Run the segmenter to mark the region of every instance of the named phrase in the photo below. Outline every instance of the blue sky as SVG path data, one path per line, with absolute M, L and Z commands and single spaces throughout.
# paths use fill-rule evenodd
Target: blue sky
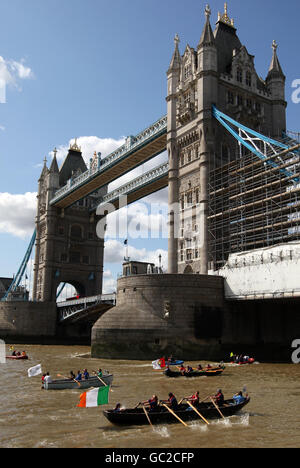
M 166 113 L 166 73 L 174 48 L 173 38 L 177 32 L 181 38 L 180 49 L 183 54 L 187 42 L 194 48 L 198 44 L 204 24 L 205 2 L 193 0 L 127 0 L 3 0 L 1 4 L 0 55 L 11 67 L 12 79 L 6 90 L 6 103 L 0 106 L 0 276 L 10 276 L 16 271 L 28 245 L 32 224 L 32 194 L 36 191 L 43 158 L 55 147 L 64 149 L 74 137 L 96 137 L 120 142 L 124 136 L 137 133 Z M 294 0 L 285 3 L 273 0 L 244 2 L 240 0 L 229 0 L 228 5 L 230 16 L 234 18 L 240 40 L 255 57 L 256 69 L 261 76 L 266 76 L 272 56 L 271 43 L 276 38 L 280 62 L 287 77 L 288 125 L 289 130 L 300 131 L 299 116 L 300 106 L 291 102 L 292 80 L 300 79 L 299 56 L 299 27 L 300 3 Z M 18 200 L 22 205 L 12 214 L 1 208 L 1 195 L 21 195 L 28 193 L 27 197 Z M 166 250 L 166 241 L 137 240 L 132 244 L 135 248 L 155 252 L 159 249 Z M 212 25 L 217 19 L 217 13 L 224 10 L 224 1 L 210 1 Z M 117 263 L 107 262 L 105 268 L 114 274 L 121 269 Z

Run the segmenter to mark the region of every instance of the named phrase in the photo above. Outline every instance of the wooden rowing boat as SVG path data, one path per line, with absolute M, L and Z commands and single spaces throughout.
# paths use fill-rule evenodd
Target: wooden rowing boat
M 170 369 L 165 370 L 164 373 L 166 376 L 171 378 L 184 377 L 190 378 L 195 377 L 204 377 L 204 376 L 208 377 L 219 376 L 223 374 L 224 369 L 219 368 L 221 369 L 215 369 L 199 371 L 198 370 L 189 372 L 185 372 L 181 373 L 180 371 L 174 371 Z
M 101 381 L 97 376 L 90 376 L 89 379 L 80 381 L 78 382 L 72 379 L 64 379 L 54 380 L 51 382 L 45 382 L 42 387 L 46 390 L 55 390 L 74 389 L 85 390 L 94 387 L 101 387 L 107 385 L 111 385 L 113 381 L 113 374 L 109 374 L 101 377 Z
M 142 425 L 149 424 L 148 418 L 146 416 L 143 408 L 135 408 L 133 409 L 127 409 L 116 412 L 113 410 L 107 410 L 103 412 L 105 417 L 113 424 L 126 426 L 135 425 Z M 152 424 L 163 424 L 178 423 L 178 421 L 167 409 L 160 405 L 155 411 L 148 411 L 147 414 Z M 243 409 L 250 401 L 248 397 L 242 404 L 235 404 L 233 400 L 226 400 L 223 405 L 219 409 L 224 416 L 225 417 L 233 416 Z M 205 419 L 220 419 L 221 415 L 213 403 L 209 402 L 210 403 L 200 403 L 196 408 Z M 200 418 L 196 412 L 192 410 L 188 404 L 181 404 L 174 412 L 181 420 L 186 422 L 189 421 L 200 420 Z

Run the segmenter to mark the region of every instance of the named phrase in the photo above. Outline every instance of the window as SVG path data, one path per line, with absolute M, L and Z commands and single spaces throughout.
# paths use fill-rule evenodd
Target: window
M 72 251 L 70 253 L 70 263 L 80 263 L 80 252 Z
M 236 80 L 241 83 L 243 82 L 243 72 L 241 68 L 239 66 L 237 69 Z
M 192 251 L 188 251 L 187 254 L 187 260 L 192 260 Z
M 243 97 L 240 95 L 238 95 L 237 98 L 237 102 L 238 106 L 242 106 L 243 104 Z
M 71 228 L 71 238 L 81 239 L 82 237 L 82 230 L 81 226 L 77 225 L 73 225 Z
M 83 256 L 83 264 L 89 264 L 89 256 Z
M 184 72 L 184 78 L 185 80 L 188 79 L 191 74 L 191 65 L 187 65 L 186 67 L 185 65 Z
M 246 85 L 250 87 L 251 87 L 252 83 L 252 77 L 250 72 L 247 72 L 246 75 Z
M 227 94 L 227 102 L 230 104 L 234 104 L 234 96 L 232 92 L 230 90 Z
M 61 254 L 61 262 L 67 262 L 67 254 Z
M 193 201 L 193 196 L 192 192 L 189 192 L 187 195 L 187 205 L 190 206 L 192 205 Z
M 255 108 L 258 113 L 262 112 L 261 111 L 261 104 L 257 102 L 255 104 Z
M 246 101 L 247 107 L 247 108 L 251 109 L 252 107 L 252 100 L 248 98 Z

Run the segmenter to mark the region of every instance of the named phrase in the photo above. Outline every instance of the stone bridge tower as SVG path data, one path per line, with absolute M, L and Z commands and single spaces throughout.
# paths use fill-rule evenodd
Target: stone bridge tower
M 285 78 L 277 56 L 277 43 L 273 42 L 273 56 L 267 77 L 263 80 L 255 71 L 254 58 L 240 42 L 234 22 L 228 15 L 227 2 L 223 14 L 219 14 L 214 32 L 210 22 L 211 10 L 207 4 L 205 11 L 206 22 L 196 50 L 187 44 L 183 56 L 179 53 L 179 36 L 175 37 L 175 50 L 167 73 L 168 87 L 167 103 L 168 123 L 167 145 L 169 160 L 169 273 L 195 273 L 207 274 L 209 268 L 208 235 L 209 171 L 211 166 L 218 167 L 237 157 L 239 150 L 237 142 L 212 116 L 212 105 L 241 123 L 266 135 L 276 137 L 281 136 L 286 126 Z
M 59 170 L 56 155 L 56 150 L 49 170 L 45 160 L 43 169 L 39 180 L 36 225 L 37 232 L 34 271 L 33 300 L 47 302 L 55 301 L 58 287 L 60 283 L 68 283 L 72 285 L 80 296 L 90 296 L 102 293 L 104 241 L 99 239 L 96 234 L 96 220 L 90 209 L 91 198 L 89 197 L 64 210 L 50 206 L 50 202 L 55 192 L 66 184 L 73 177 L 85 172 L 87 168 L 80 149 L 75 140 L 75 144 L 70 146 L 69 152 Z

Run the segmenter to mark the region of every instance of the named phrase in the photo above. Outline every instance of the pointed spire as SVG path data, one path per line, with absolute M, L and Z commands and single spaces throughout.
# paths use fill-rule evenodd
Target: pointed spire
M 221 22 L 230 26 L 234 28 L 234 19 L 230 19 L 229 15 L 228 14 L 228 6 L 227 1 L 224 5 L 224 12 L 223 16 L 219 11 L 218 16 L 218 22 Z
M 174 39 L 175 47 L 175 48 L 169 68 L 168 72 L 172 71 L 177 70 L 180 68 L 181 64 L 181 56 L 179 50 L 179 43 L 180 41 L 179 36 L 177 33 Z
M 53 151 L 54 155 L 50 168 L 50 173 L 59 173 L 59 170 L 57 162 L 57 150 L 56 147 Z
M 205 12 L 206 19 L 206 23 L 199 43 L 198 48 L 205 46 L 208 46 L 215 45 L 215 40 L 213 32 L 211 26 L 210 22 L 211 10 L 209 5 L 206 5 Z
M 47 167 L 47 159 L 46 155 L 44 159 L 43 163 L 44 162 L 42 171 L 40 175 L 39 182 L 43 179 L 44 179 L 45 176 L 48 175 L 49 171 Z
M 273 78 L 279 78 L 277 77 L 285 78 L 285 76 L 283 72 L 277 55 L 277 51 L 278 45 L 275 40 L 273 40 L 272 47 L 273 51 L 273 55 L 272 59 L 267 78 L 267 80 L 269 80 Z

